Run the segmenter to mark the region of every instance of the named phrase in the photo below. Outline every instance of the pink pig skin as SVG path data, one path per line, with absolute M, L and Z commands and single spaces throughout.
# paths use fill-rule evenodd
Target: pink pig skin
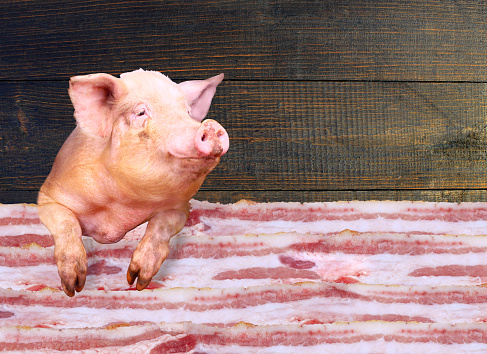
M 137 289 L 142 290 L 148 285 L 167 256 L 169 239 L 183 228 L 189 212 L 189 200 L 198 191 L 206 176 L 217 164 L 229 146 L 229 138 L 222 126 L 212 119 L 204 121 L 217 87 L 223 79 L 223 74 L 205 80 L 189 81 L 177 84 L 158 72 L 140 70 L 123 74 L 119 78 L 106 74 L 97 74 L 73 77 L 70 81 L 69 94 L 74 107 L 77 126 L 60 149 L 50 173 L 40 190 L 38 200 L 40 219 L 53 235 L 55 246 L 55 258 L 64 291 L 70 297 L 84 288 L 87 270 L 87 255 L 81 240 L 82 235 L 90 236 L 100 243 L 114 243 L 123 238 L 128 231 L 148 220 L 147 230 L 133 254 L 127 273 L 127 280 L 132 285 L 137 278 Z

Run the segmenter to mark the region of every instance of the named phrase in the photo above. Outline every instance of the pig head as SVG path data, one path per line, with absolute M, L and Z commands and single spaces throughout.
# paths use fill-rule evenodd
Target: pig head
M 130 230 L 148 221 L 146 232 L 133 254 L 127 273 L 127 280 L 132 285 L 137 278 L 137 290 L 143 290 L 158 271 L 167 255 L 169 239 L 184 227 L 189 211 L 189 200 L 197 191 L 210 171 L 218 164 L 220 158 L 229 148 L 229 138 L 223 127 L 214 120 L 204 120 L 218 85 L 223 79 L 223 74 L 204 80 L 188 81 L 177 84 L 158 72 L 140 70 L 123 74 L 119 78 L 106 74 L 97 74 L 73 77 L 70 81 L 69 94 L 74 107 L 77 126 L 60 149 L 51 171 L 39 193 L 38 204 L 40 218 L 55 239 L 54 255 L 63 288 L 67 295 L 72 296 L 84 287 L 87 270 L 87 258 L 81 235 L 90 236 L 100 243 L 113 243 L 119 241 Z

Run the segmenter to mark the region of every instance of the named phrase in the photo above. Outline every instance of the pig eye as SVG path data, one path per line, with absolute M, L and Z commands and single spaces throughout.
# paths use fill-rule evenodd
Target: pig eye
M 146 124 L 144 123 L 150 116 L 150 111 L 146 105 L 141 104 L 136 107 L 134 107 L 134 110 L 130 118 L 131 122 L 135 122 L 137 126 L 137 124 Z

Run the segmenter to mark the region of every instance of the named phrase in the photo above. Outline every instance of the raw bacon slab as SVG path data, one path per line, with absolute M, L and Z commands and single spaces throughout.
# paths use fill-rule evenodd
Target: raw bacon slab
M 192 201 L 192 210 L 186 226 L 171 242 L 171 253 L 146 291 L 138 292 L 126 283 L 125 275 L 132 253 L 145 230 L 145 224 L 132 231 L 119 244 L 101 245 L 87 237 L 83 238 L 89 259 L 88 275 L 85 289 L 72 299 L 64 295 L 53 259 L 53 240 L 37 217 L 36 207 L 32 205 L 0 205 L 0 350 L 47 352 L 199 352 L 217 353 L 280 352 L 436 352 L 441 353 L 487 351 L 487 341 L 487 253 L 487 203 L 363 202 L 258 204 L 245 201 L 228 205 Z

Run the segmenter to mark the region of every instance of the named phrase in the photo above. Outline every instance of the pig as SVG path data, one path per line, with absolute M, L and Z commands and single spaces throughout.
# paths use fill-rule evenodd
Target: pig
M 54 257 L 64 292 L 70 297 L 81 291 L 85 285 L 87 270 L 87 256 L 82 240 L 82 235 L 91 237 L 99 243 L 115 243 L 122 239 L 128 231 L 148 221 L 146 231 L 133 253 L 127 272 L 127 281 L 131 286 L 137 278 L 136 289 L 143 290 L 159 270 L 169 251 L 168 241 L 184 227 L 189 213 L 189 201 L 199 189 L 208 173 L 212 171 L 229 148 L 229 137 L 224 128 L 214 120 L 205 119 L 218 86 L 224 78 L 223 74 L 204 80 L 187 81 L 177 84 L 159 72 L 140 69 L 117 77 L 103 73 L 71 77 L 69 84 L 69 95 L 74 108 L 74 115 L 77 125 L 59 150 L 50 173 L 38 193 L 38 209 L 40 218 L 54 238 Z

